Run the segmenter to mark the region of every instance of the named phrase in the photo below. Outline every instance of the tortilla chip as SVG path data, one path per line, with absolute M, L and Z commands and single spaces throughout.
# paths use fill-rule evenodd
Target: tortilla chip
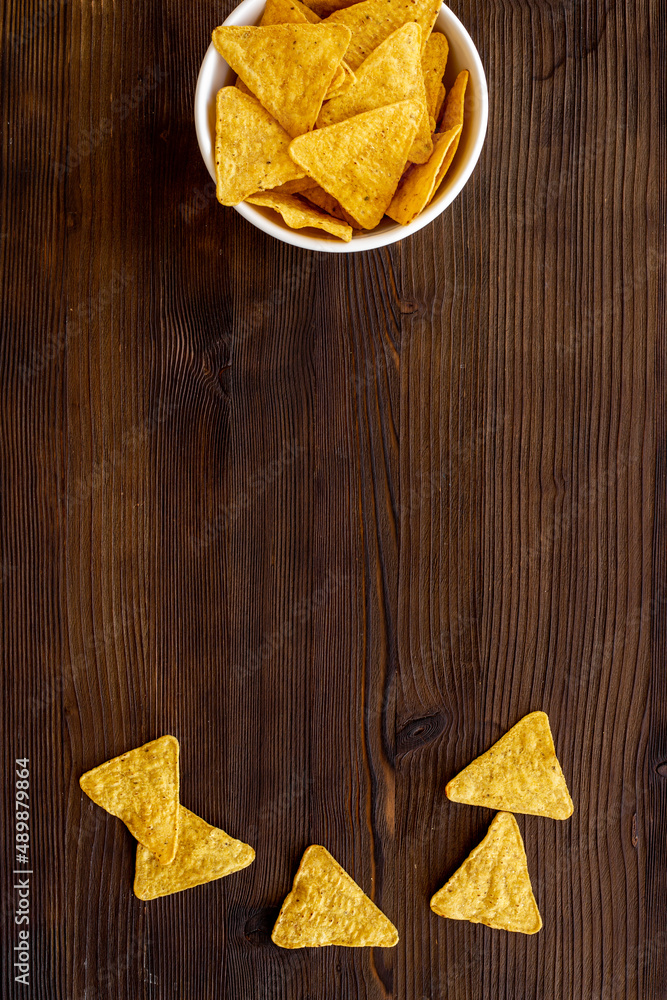
M 282 194 L 295 194 L 309 191 L 311 188 L 319 186 L 312 178 L 306 176 L 300 179 L 286 182 L 283 184 L 271 189 L 272 192 Z M 259 192 L 253 192 L 254 195 Z
M 412 100 L 423 109 L 416 136 L 408 157 L 409 161 L 422 163 L 428 159 L 432 151 L 431 131 L 427 111 L 421 57 L 421 30 L 418 24 L 408 23 L 395 31 L 377 47 L 359 67 L 356 73 L 356 83 L 342 96 L 337 96 L 324 104 L 317 119 L 317 127 L 326 127 L 367 111 L 405 100 Z
M 337 200 L 313 181 L 314 186 L 305 191 L 303 196 L 310 202 L 322 209 L 328 214 L 345 222 L 354 229 L 359 229 L 359 224 L 345 211 Z
M 351 227 L 319 211 L 291 195 L 269 191 L 248 197 L 245 201 L 260 206 L 270 208 L 279 213 L 290 228 L 295 229 L 311 227 L 325 231 L 347 242 L 351 240 L 353 232 Z
M 264 11 L 259 26 L 290 23 L 319 23 L 321 18 L 298 0 L 266 0 Z
M 239 89 L 243 93 L 251 95 L 252 93 L 246 85 L 241 79 L 240 77 L 237 77 L 235 84 L 235 87 Z
M 446 795 L 452 801 L 501 810 L 549 817 L 555 819 L 567 819 L 572 813 L 574 807 L 556 753 L 547 715 L 539 710 L 524 717 L 485 753 L 476 759 L 446 785 Z
M 328 100 L 346 93 L 355 82 L 356 78 L 354 73 L 343 59 L 335 73 L 324 100 Z
M 225 87 L 217 93 L 216 152 L 217 199 L 224 205 L 236 205 L 252 193 L 305 177 L 304 170 L 297 168 L 288 153 L 290 137 L 253 96 L 243 94 L 235 87 Z
M 178 849 L 172 863 L 167 866 L 160 865 L 153 854 L 141 845 L 137 845 L 134 893 L 139 899 L 148 900 L 171 894 L 218 879 L 249 866 L 255 860 L 255 852 L 252 847 L 231 837 L 223 831 L 210 825 L 181 805 L 179 811 L 179 838 Z
M 124 822 L 134 837 L 154 854 L 160 865 L 168 865 L 174 860 L 178 845 L 179 767 L 179 743 L 173 736 L 166 735 L 108 761 L 84 774 L 79 779 L 80 787 L 95 803 Z
M 460 126 L 444 134 L 436 134 L 433 153 L 427 163 L 413 167 L 404 175 L 386 212 L 389 217 L 403 225 L 410 224 L 429 203 L 437 188 L 437 182 L 442 163 L 447 155 L 448 151 L 460 132 Z
M 373 0 L 363 0 L 346 9 L 338 10 L 325 19 L 324 24 L 336 24 L 348 26 L 352 32 L 352 38 L 345 56 L 347 62 L 355 71 L 374 49 L 399 27 L 408 22 L 417 22 L 422 30 L 422 46 L 429 35 L 440 7 L 440 0 Z
M 422 65 L 428 113 L 437 121 L 445 94 L 443 79 L 448 57 L 449 46 L 445 35 L 437 31 L 433 31 L 426 41 L 422 57 Z
M 267 110 L 293 138 L 313 128 L 323 100 L 349 43 L 350 32 L 344 25 L 304 24 L 276 24 L 264 27 L 240 26 L 225 26 L 214 29 L 213 41 L 217 50 Z
M 357 0 L 303 0 L 312 11 L 317 13 L 322 18 L 324 18 L 336 10 L 348 7 L 359 1 Z
M 346 75 L 342 63 L 338 67 L 335 72 L 328 90 L 325 96 L 325 100 L 328 100 L 332 94 L 336 94 L 344 84 L 346 79 Z
M 516 820 L 510 813 L 500 812 L 494 818 L 485 837 L 443 887 L 431 898 L 430 907 L 436 914 L 451 919 L 466 920 L 502 930 L 531 934 L 538 932 L 543 924 L 532 889 L 523 842 Z
M 290 144 L 289 152 L 293 159 L 349 212 L 362 228 L 372 229 L 380 222 L 391 200 L 406 163 L 408 154 L 413 142 L 422 109 L 412 102 L 406 101 L 363 113 L 345 121 L 299 137 Z
M 469 75 L 469 71 L 465 70 L 458 74 L 454 84 L 448 93 L 446 97 L 442 118 L 439 128 L 439 132 L 446 132 L 458 126 L 464 127 L 464 99 Z M 447 172 L 453 160 L 458 147 L 461 132 L 450 148 L 441 168 L 437 182 L 438 186 Z
M 437 93 L 433 117 L 434 129 L 435 131 L 435 124 L 440 115 L 446 95 L 446 90 L 443 84 L 441 84 Z
M 304 853 L 291 890 L 284 902 L 271 935 L 274 943 L 283 948 L 319 947 L 333 945 L 348 947 L 394 947 L 398 941 L 398 933 L 395 927 L 335 860 L 323 846 L 311 845 Z

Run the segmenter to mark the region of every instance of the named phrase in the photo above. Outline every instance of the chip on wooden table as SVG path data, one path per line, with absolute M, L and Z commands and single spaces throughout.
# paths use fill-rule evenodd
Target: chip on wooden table
M 347 242 L 351 240 L 354 231 L 349 225 L 322 212 L 294 196 L 274 191 L 266 191 L 246 198 L 247 203 L 269 208 L 279 213 L 290 228 L 295 229 L 310 227 L 325 231 Z
M 418 105 L 406 101 L 364 113 L 342 122 L 298 137 L 290 145 L 290 155 L 321 187 L 338 200 L 343 207 L 363 228 L 372 229 L 380 222 L 390 202 L 404 169 L 422 111 Z
M 405 23 L 412 22 L 418 23 L 422 30 L 422 46 L 430 33 L 440 7 L 440 0 L 379 0 L 364 0 L 350 7 L 335 11 L 321 23 L 345 25 L 351 30 L 352 36 L 345 58 L 352 69 L 356 70 L 372 51 L 394 31 Z
M 247 844 L 230 836 L 222 830 L 212 826 L 181 805 L 179 811 L 179 838 L 178 849 L 172 863 L 167 866 L 160 865 L 154 855 L 141 844 L 137 845 L 134 891 L 138 899 L 149 900 L 171 894 L 221 878 L 248 866 L 255 860 L 255 851 Z
M 428 114 L 437 122 L 445 95 L 445 89 L 443 83 L 443 78 L 447 64 L 449 47 L 447 39 L 441 32 L 433 31 L 426 41 L 422 57 L 422 65 Z
M 446 132 L 458 126 L 462 129 L 464 124 L 464 113 L 465 93 L 469 77 L 469 72 L 465 70 L 458 74 L 454 84 L 449 91 L 446 96 L 441 122 L 438 126 L 439 132 Z M 451 165 L 459 144 L 461 131 L 450 148 L 441 168 L 440 176 L 437 181 L 438 185 Z
M 386 213 L 389 217 L 403 225 L 411 223 L 430 202 L 437 189 L 442 164 L 452 144 L 459 135 L 460 126 L 445 133 L 436 135 L 433 153 L 427 163 L 413 166 L 404 175 Z
M 257 191 L 276 187 L 287 182 L 304 178 L 306 171 L 297 167 L 288 152 L 290 137 L 253 95 L 243 94 L 235 87 L 225 87 L 218 92 L 216 102 L 216 191 L 218 200 L 224 205 L 235 205 Z
M 323 127 L 340 122 L 363 112 L 405 100 L 412 100 L 423 109 L 415 139 L 408 155 L 409 161 L 422 163 L 429 159 L 432 149 L 431 132 L 427 110 L 421 55 L 421 29 L 419 25 L 411 22 L 400 27 L 380 44 L 357 69 L 355 83 L 341 96 L 337 96 L 324 103 L 317 119 L 317 127 Z
M 538 710 L 524 717 L 486 752 L 476 759 L 447 784 L 445 791 L 449 799 L 456 802 L 502 810 L 548 817 L 555 819 L 567 819 L 572 813 L 574 807 L 556 753 L 547 715 Z
M 443 887 L 431 898 L 430 907 L 436 914 L 451 919 L 466 920 L 502 930 L 531 934 L 538 932 L 543 924 L 532 889 L 523 841 L 515 817 L 509 813 L 500 812 L 494 818 L 485 837 Z
M 311 845 L 304 853 L 291 890 L 282 906 L 271 936 L 276 945 L 289 949 L 335 945 L 347 947 L 394 947 L 398 941 L 398 933 L 395 927 L 323 846 Z
M 177 851 L 179 810 L 179 743 L 173 736 L 166 735 L 112 759 L 82 775 L 79 781 L 81 789 L 97 804 L 124 822 L 134 837 L 155 855 L 160 865 L 169 865 L 173 860 Z
M 275 24 L 263 27 L 243 26 L 221 26 L 213 31 L 213 41 L 217 50 L 266 109 L 293 138 L 313 128 L 323 100 L 349 44 L 350 30 L 342 25 L 300 23 L 296 24 Z

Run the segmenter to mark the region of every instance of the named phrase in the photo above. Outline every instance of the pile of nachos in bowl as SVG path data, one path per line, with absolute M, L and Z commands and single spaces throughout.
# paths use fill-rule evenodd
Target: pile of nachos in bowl
M 446 37 L 433 29 L 441 0 L 363 0 L 346 7 L 343 0 L 268 0 L 259 26 L 220 26 L 213 31 L 213 44 L 237 76 L 236 85 L 222 88 L 216 97 L 216 194 L 221 204 L 231 206 L 244 202 L 274 210 L 291 229 L 316 228 L 348 242 L 356 231 L 372 231 L 386 217 L 405 226 L 414 221 L 435 195 L 455 156 L 464 124 L 464 101 L 469 72 L 461 71 L 447 94 L 443 82 L 449 49 Z

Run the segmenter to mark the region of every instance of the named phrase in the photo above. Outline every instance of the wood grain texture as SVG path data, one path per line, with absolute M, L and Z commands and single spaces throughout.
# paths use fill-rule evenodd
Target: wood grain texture
M 659 0 L 452 0 L 480 50 L 490 87 L 489 133 L 479 166 L 460 198 L 433 225 L 389 250 L 338 259 L 275 243 L 217 204 L 197 150 L 192 121 L 193 86 L 210 31 L 233 5 L 9 0 L 2 6 L 0 238 L 1 323 L 2 614 L 2 997 L 27 995 L 13 980 L 13 760 L 30 756 L 33 846 L 31 995 L 42 1000 L 533 1000 L 659 1000 L 667 989 L 664 843 L 667 819 L 665 401 L 666 381 L 666 12 Z M 566 824 L 519 816 L 544 929 L 531 939 L 434 917 L 427 900 L 483 835 L 492 813 L 446 802 L 445 781 L 529 710 L 546 709 L 577 811 Z M 182 804 L 256 847 L 256 863 L 228 879 L 146 905 L 132 896 L 133 841 L 122 825 L 81 796 L 77 777 L 91 766 L 167 731 L 182 741 Z M 400 928 L 395 950 L 280 951 L 268 936 L 304 847 L 322 842 Z

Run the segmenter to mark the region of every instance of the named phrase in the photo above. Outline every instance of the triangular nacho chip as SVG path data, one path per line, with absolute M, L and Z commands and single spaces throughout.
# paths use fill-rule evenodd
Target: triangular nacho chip
M 443 78 L 447 63 L 449 47 L 445 35 L 437 31 L 433 31 L 426 41 L 422 57 L 422 64 L 428 113 L 436 122 L 439 115 L 445 95 L 445 89 L 443 83 Z
M 299 194 L 305 192 L 314 187 L 318 187 L 317 183 L 311 178 L 306 176 L 298 180 L 290 181 L 271 189 L 272 192 L 280 194 Z M 254 192 L 254 194 L 260 192 Z
M 355 74 L 344 60 L 342 60 L 333 78 L 324 100 L 328 100 L 346 93 L 355 82 L 356 78 Z
M 411 223 L 429 203 L 435 192 L 442 163 L 447 155 L 449 149 L 458 136 L 461 127 L 458 127 L 441 135 L 436 134 L 433 153 L 427 163 L 413 166 L 403 177 L 386 213 L 389 217 L 403 225 Z
M 319 23 L 321 18 L 298 0 L 266 0 L 264 11 L 259 26 L 265 26 L 275 24 L 298 23 Z
M 440 132 L 446 132 L 458 126 L 464 127 L 464 99 L 469 76 L 468 70 L 463 70 L 457 77 L 446 97 L 441 122 L 438 127 Z M 453 160 L 459 144 L 461 131 L 450 148 L 441 168 L 437 181 L 438 186 L 448 170 Z
M 347 91 L 356 79 L 355 75 L 343 59 L 335 72 L 328 90 L 324 99 L 327 100 L 339 96 Z M 238 76 L 235 85 L 242 92 L 248 94 L 253 93 Z
M 98 805 L 124 822 L 134 837 L 155 855 L 160 865 L 168 865 L 173 861 L 178 845 L 179 767 L 179 745 L 175 737 L 166 735 L 114 758 L 82 775 L 79 781 L 81 789 Z
M 222 830 L 212 826 L 180 805 L 179 842 L 173 863 L 167 866 L 159 865 L 154 855 L 141 844 L 137 845 L 134 890 L 136 896 L 144 901 L 174 893 L 218 879 L 249 866 L 255 860 L 255 852 L 252 847 L 231 837 Z
M 421 60 L 421 29 L 418 24 L 408 23 L 395 31 L 364 60 L 356 71 L 356 83 L 342 96 L 337 96 L 324 104 L 317 119 L 317 127 L 326 127 L 367 111 L 405 100 L 412 100 L 423 109 L 416 136 L 408 157 L 409 161 L 423 163 L 428 159 L 432 150 L 431 134 L 426 106 L 424 79 Z
M 355 229 L 359 229 L 359 224 L 345 211 L 337 200 L 317 184 L 313 181 L 314 187 L 306 189 L 303 193 L 303 197 L 313 204 L 321 208 L 328 214 L 347 223 Z
M 356 70 L 372 51 L 394 31 L 405 23 L 416 22 L 422 28 L 422 46 L 430 33 L 441 5 L 440 0 L 378 0 L 363 0 L 350 7 L 336 11 L 323 21 L 323 24 L 336 24 L 348 26 L 352 32 L 352 38 L 345 58 L 352 69 Z
M 500 812 L 494 818 L 485 837 L 443 887 L 431 899 L 430 906 L 435 913 L 443 917 L 481 923 L 493 928 L 534 935 L 543 925 L 532 890 L 523 841 L 515 818 L 509 813 Z
M 305 177 L 305 171 L 296 166 L 288 153 L 290 137 L 253 95 L 241 93 L 237 87 L 225 87 L 218 92 L 216 107 L 216 164 L 217 198 L 224 205 L 235 205 L 257 191 L 275 187 L 286 182 Z
M 412 145 L 422 110 L 412 102 L 402 102 L 361 114 L 342 122 L 299 137 L 291 143 L 289 151 L 294 161 L 340 202 L 343 207 L 363 228 L 372 229 L 380 222 L 390 202 L 406 163 L 408 153 Z
M 445 791 L 451 801 L 501 810 L 549 817 L 555 819 L 566 819 L 573 813 L 573 804 L 557 757 L 547 715 L 538 711 L 524 717 L 486 752 L 476 759 L 447 784 Z
M 283 904 L 271 936 L 276 945 L 288 949 L 334 945 L 348 947 L 394 947 L 398 941 L 398 933 L 395 927 L 335 860 L 323 846 L 312 845 L 305 851 L 291 889 Z
M 317 13 L 321 18 L 325 18 L 334 11 L 351 6 L 359 0 L 307 0 L 307 5 L 312 11 Z
M 279 213 L 290 228 L 295 229 L 310 227 L 325 231 L 347 242 L 351 240 L 353 233 L 351 227 L 340 221 L 327 215 L 290 194 L 279 193 L 275 191 L 268 191 L 248 197 L 247 202 L 256 205 L 269 208 Z
M 264 27 L 240 26 L 222 26 L 213 31 L 213 41 L 217 50 L 266 109 L 293 138 L 313 128 L 323 100 L 349 43 L 350 31 L 342 25 L 304 24 L 276 24 Z

